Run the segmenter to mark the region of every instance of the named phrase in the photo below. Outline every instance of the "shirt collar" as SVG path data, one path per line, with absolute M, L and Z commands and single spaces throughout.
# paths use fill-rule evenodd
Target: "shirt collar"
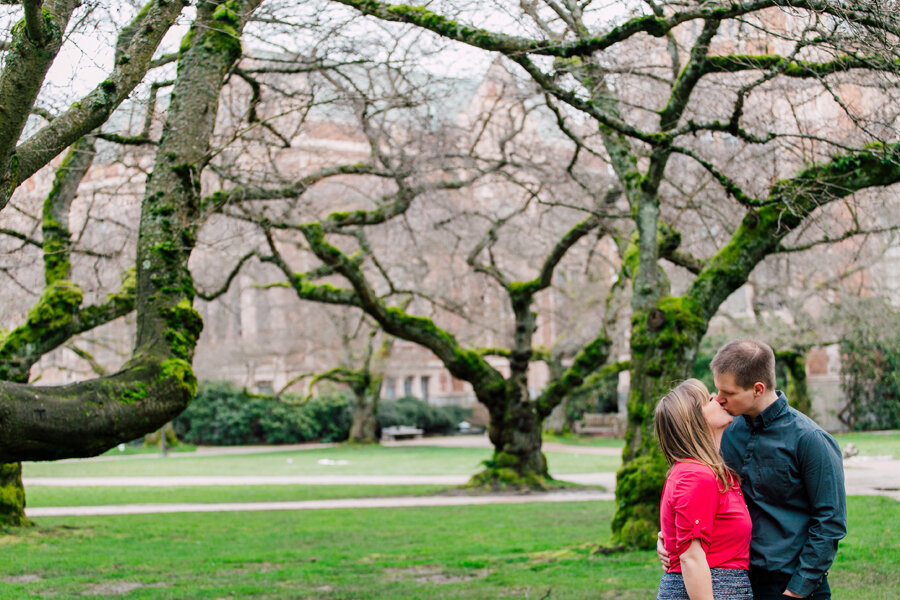
M 777 397 L 775 401 L 761 413 L 758 416 L 755 420 L 747 415 L 744 415 L 745 419 L 750 426 L 764 427 L 768 426 L 787 412 L 788 408 L 788 403 L 786 397 L 782 391 L 776 389 Z

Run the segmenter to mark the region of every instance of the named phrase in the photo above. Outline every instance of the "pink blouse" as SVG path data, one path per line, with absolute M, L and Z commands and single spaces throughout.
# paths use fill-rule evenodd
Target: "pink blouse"
M 723 491 L 711 468 L 695 461 L 682 461 L 673 466 L 664 485 L 660 507 L 660 519 L 664 545 L 670 557 L 670 567 L 667 572 L 681 572 L 680 556 L 695 538 L 700 540 L 710 568 L 749 569 L 749 548 L 752 524 L 744 498 L 737 482 L 727 491 Z

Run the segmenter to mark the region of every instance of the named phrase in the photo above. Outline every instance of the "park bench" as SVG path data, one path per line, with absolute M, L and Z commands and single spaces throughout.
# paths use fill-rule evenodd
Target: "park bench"
M 400 439 L 415 439 L 422 438 L 423 434 L 423 430 L 422 429 L 410 426 L 391 426 L 382 429 L 381 440 L 384 441 L 394 441 Z
M 621 434 L 621 426 L 617 413 L 585 413 L 580 421 L 575 422 L 573 426 L 573 430 L 576 434 L 593 436 L 598 437 L 615 437 Z

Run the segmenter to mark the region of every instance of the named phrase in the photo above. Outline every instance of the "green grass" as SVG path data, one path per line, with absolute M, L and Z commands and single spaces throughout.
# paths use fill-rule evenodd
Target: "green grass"
M 859 456 L 890 456 L 894 458 L 900 458 L 900 429 L 880 432 L 855 432 L 836 434 L 834 436 L 843 450 L 847 443 L 853 443 L 859 451 Z
M 220 486 L 130 487 L 59 487 L 34 485 L 27 488 L 27 507 L 90 506 L 153 503 L 218 503 L 319 500 L 326 499 L 433 495 L 446 490 L 447 486 L 423 485 L 317 485 L 310 486 L 284 485 Z
M 282 451 L 242 455 L 196 456 L 189 453 L 176 454 L 163 458 L 156 455 L 141 456 L 105 457 L 101 460 L 90 460 L 24 463 L 23 477 L 204 476 L 270 475 L 274 476 L 353 475 L 472 475 L 482 468 L 482 461 L 491 458 L 491 449 L 465 448 L 357 446 L 348 445 L 321 449 Z M 620 456 L 607 456 L 578 453 L 577 448 L 570 452 L 546 452 L 552 475 L 617 470 L 621 462 Z M 319 464 L 319 460 L 346 461 L 345 465 Z
M 39 526 L 0 537 L 0 598 L 18 599 L 43 595 L 65 598 L 104 598 L 116 594 L 136 599 L 391 599 L 395 598 L 491 600 L 499 598 L 571 600 L 592 599 L 652 599 L 661 574 L 653 552 L 637 552 L 595 557 L 587 551 L 591 544 L 608 538 L 613 502 L 578 503 L 317 511 L 123 516 L 37 519 Z M 849 498 L 850 534 L 842 544 L 830 576 L 835 597 L 862 600 L 893 600 L 900 585 L 900 543 L 896 534 L 900 526 L 900 503 L 883 497 Z
M 622 449 L 624 446 L 624 438 L 595 437 L 571 434 L 565 434 L 555 435 L 557 434 L 543 433 L 543 442 L 552 442 L 575 446 L 587 446 L 596 447 L 615 448 Z
M 128 598 L 248 598 L 283 599 L 464 598 L 468 599 L 539 598 L 551 587 L 553 598 L 645 598 L 651 596 L 660 574 L 649 553 L 631 553 L 612 558 L 591 558 L 582 547 L 607 534 L 612 504 L 588 503 L 434 508 L 171 515 L 39 520 L 40 529 L 4 539 L 4 576 L 40 578 L 32 583 L 11 583 L 0 589 L 0 598 L 20 598 L 38 594 L 93 598 L 123 584 L 142 585 L 129 593 Z M 593 573 L 602 564 L 602 573 Z
M 160 449 L 158 445 L 154 446 L 124 444 L 121 451 L 117 446 L 111 449 L 102 454 L 102 456 L 121 456 L 141 454 L 160 454 Z M 167 453 L 188 453 L 196 451 L 196 446 L 183 443 L 167 447 Z

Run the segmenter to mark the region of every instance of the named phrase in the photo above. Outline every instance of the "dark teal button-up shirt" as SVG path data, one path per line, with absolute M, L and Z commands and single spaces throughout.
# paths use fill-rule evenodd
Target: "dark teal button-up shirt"
M 804 597 L 812 593 L 834 560 L 839 540 L 846 535 L 846 503 L 842 459 L 838 443 L 811 419 L 789 406 L 783 393 L 779 391 L 777 400 L 756 418 L 736 418 L 723 435 L 722 453 L 726 463 L 738 473 L 753 525 L 750 549 L 750 568 L 784 573 L 791 578 L 786 588 Z

